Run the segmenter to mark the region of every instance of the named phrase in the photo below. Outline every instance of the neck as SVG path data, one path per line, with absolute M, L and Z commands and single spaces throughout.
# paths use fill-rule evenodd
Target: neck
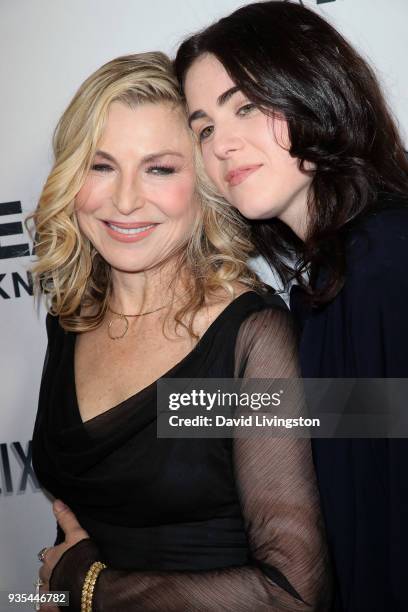
M 278 215 L 278 218 L 288 226 L 297 236 L 300 240 L 305 241 L 308 233 L 310 222 L 310 216 L 308 202 L 310 186 L 307 185 L 295 195 L 291 203 L 282 213 Z
M 182 292 L 184 287 L 181 274 L 177 274 L 175 283 L 173 283 L 175 272 L 174 268 L 165 267 L 159 269 L 143 271 L 135 273 L 128 273 L 116 270 L 112 270 L 112 294 L 109 306 L 115 311 L 126 314 L 133 314 L 154 309 L 171 302 L 174 290 L 176 295 Z

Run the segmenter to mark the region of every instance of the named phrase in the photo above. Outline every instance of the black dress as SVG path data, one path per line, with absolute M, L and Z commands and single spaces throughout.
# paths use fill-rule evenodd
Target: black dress
M 312 443 L 314 460 L 337 584 L 334 610 L 344 612 L 406 612 L 408 608 L 408 441 L 404 439 L 314 439 Z M 382 209 L 365 217 L 350 231 L 347 244 L 347 273 L 344 287 L 334 300 L 323 308 L 312 311 L 306 307 L 301 291 L 295 286 L 291 293 L 291 308 L 302 330 L 300 352 L 303 377 L 317 378 L 321 377 L 356 378 L 408 377 L 408 208 L 405 202 L 394 196 L 383 195 L 381 199 Z
M 98 578 L 94 596 L 94 611 L 232 611 L 239 612 L 327 610 L 330 595 L 326 550 L 309 441 L 284 438 L 242 439 L 158 439 L 156 432 L 156 383 L 152 384 L 120 404 L 83 423 L 76 400 L 73 357 L 76 334 L 64 332 L 55 317 L 46 317 L 49 342 L 33 439 L 33 465 L 42 486 L 69 505 L 91 537 L 76 544 L 63 555 L 51 575 L 50 590 L 70 590 L 71 610 L 79 610 L 81 590 L 87 570 L 96 559 L 108 564 Z M 167 373 L 166 377 L 235 377 L 281 378 L 296 375 L 296 344 L 288 313 L 276 296 L 262 297 L 251 291 L 233 300 L 212 324 L 193 350 Z M 59 532 L 57 543 L 64 538 Z

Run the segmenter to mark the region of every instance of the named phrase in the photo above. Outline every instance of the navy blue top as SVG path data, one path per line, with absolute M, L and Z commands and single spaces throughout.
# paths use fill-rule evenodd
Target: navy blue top
M 330 546 L 337 580 L 335 612 L 400 612 L 408 610 L 408 443 L 406 439 L 314 439 L 313 452 Z M 350 232 L 347 244 L 347 268 L 345 285 L 336 298 L 322 308 L 312 310 L 305 305 L 302 291 L 296 286 L 291 291 L 291 308 L 301 329 L 300 352 L 303 377 L 376 377 L 408 377 L 408 278 L 406 270 L 408 259 L 408 208 L 396 196 L 386 196 L 385 208 L 366 216 Z

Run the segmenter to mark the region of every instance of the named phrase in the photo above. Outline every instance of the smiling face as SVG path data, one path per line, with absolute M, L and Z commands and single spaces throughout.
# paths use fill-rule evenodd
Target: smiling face
M 298 160 L 289 154 L 290 144 L 287 123 L 284 118 L 270 118 L 249 101 L 231 79 L 221 63 L 212 54 L 205 54 L 197 59 L 187 71 L 184 88 L 192 128 L 200 142 L 204 164 L 209 176 L 223 196 L 246 217 L 252 219 L 265 219 L 277 217 L 289 225 L 301 237 L 305 231 L 308 192 L 313 178 L 299 170 Z
M 195 217 L 198 213 L 198 205 L 195 195 L 195 174 L 193 162 L 193 145 L 181 111 L 166 103 L 145 103 L 132 108 L 120 102 L 114 102 L 110 106 L 103 134 L 90 170 L 83 186 L 77 195 L 75 203 L 77 219 L 82 232 L 113 269 L 125 272 L 137 272 L 147 270 L 159 265 L 188 240 Z

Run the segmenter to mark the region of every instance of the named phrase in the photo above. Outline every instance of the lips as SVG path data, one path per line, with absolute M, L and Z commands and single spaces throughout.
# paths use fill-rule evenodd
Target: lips
M 229 171 L 225 177 L 225 181 L 231 186 L 235 186 L 243 182 L 248 176 L 252 174 L 260 168 L 263 164 L 253 164 L 239 167 Z
M 135 242 L 141 240 L 151 234 L 156 228 L 158 224 L 153 222 L 145 221 L 147 222 L 139 222 L 127 223 L 112 221 L 103 221 L 109 235 L 116 240 L 120 242 Z

